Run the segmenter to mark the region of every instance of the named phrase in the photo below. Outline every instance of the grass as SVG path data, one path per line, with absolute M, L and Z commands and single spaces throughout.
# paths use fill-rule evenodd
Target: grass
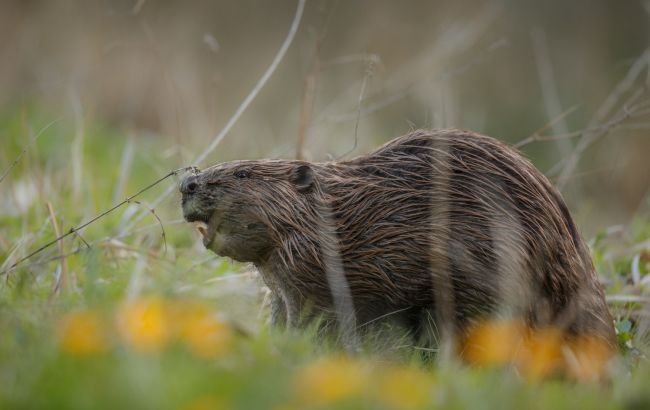
M 605 280 L 619 332 L 621 355 L 608 382 L 592 383 L 557 377 L 531 381 L 515 367 L 475 369 L 454 361 L 435 365 L 421 360 L 413 352 L 374 352 L 347 359 L 334 347 L 315 345 L 308 334 L 290 334 L 268 330 L 260 308 L 263 296 L 248 267 L 212 256 L 201 248 L 197 235 L 181 221 L 177 195 L 169 198 L 130 232 L 121 232 L 133 214 L 175 182 L 172 177 L 136 199 L 143 204 L 131 203 L 30 259 L 0 279 L 0 408 L 174 408 L 197 409 L 238 408 L 483 408 L 648 408 L 650 404 L 650 365 L 646 358 L 650 342 L 647 314 L 648 291 L 650 220 L 639 217 L 629 226 L 600 234 L 591 242 L 595 264 Z M 74 126 L 64 119 L 49 126 L 32 146 L 28 142 L 52 120 L 27 109 L 0 117 L 1 134 L 0 172 L 6 171 L 27 146 L 27 152 L 0 183 L 0 261 L 5 267 L 56 237 L 54 219 L 61 233 L 95 216 L 178 166 L 165 143 L 146 136 L 135 137 L 132 158 L 125 154 L 129 141 L 122 133 L 93 123 L 84 128 L 83 149 L 73 157 Z M 82 164 L 81 186 L 74 186 L 74 160 Z M 54 290 L 61 277 L 60 291 Z

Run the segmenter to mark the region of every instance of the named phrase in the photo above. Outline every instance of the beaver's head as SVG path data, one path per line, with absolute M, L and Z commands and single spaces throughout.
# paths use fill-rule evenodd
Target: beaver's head
M 305 197 L 311 192 L 314 181 L 312 168 L 308 163 L 295 161 L 260 160 L 261 161 L 237 161 L 220 164 L 186 177 L 180 183 L 183 214 L 187 221 L 196 223 L 203 236 L 203 242 L 206 247 L 221 256 L 227 256 L 239 261 L 252 262 L 262 262 L 276 244 L 283 225 L 290 225 L 304 207 Z

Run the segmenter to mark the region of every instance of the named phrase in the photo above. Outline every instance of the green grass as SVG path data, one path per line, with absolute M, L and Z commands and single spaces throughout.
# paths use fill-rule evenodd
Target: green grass
M 54 245 L 0 278 L 0 408 L 301 408 L 318 405 L 318 391 L 309 391 L 309 368 L 323 378 L 325 384 L 350 390 L 320 407 L 353 408 L 395 408 L 395 403 L 385 398 L 382 382 L 393 386 L 403 408 L 417 394 L 389 378 L 393 371 L 406 369 L 431 382 L 417 406 L 428 408 L 542 408 L 650 408 L 650 366 L 646 358 L 650 339 L 640 301 L 613 303 L 621 345 L 621 357 L 608 383 L 582 383 L 558 378 L 530 382 L 511 369 L 474 369 L 453 361 L 437 365 L 417 359 L 417 354 L 366 353 L 352 360 L 351 370 L 340 375 L 322 362 L 340 354 L 335 348 L 313 343 L 309 334 L 291 334 L 269 331 L 259 310 L 263 296 L 245 266 L 212 256 L 201 248 L 196 234 L 184 223 L 172 223 L 181 217 L 176 193 L 154 210 L 163 223 L 167 242 L 164 247 L 161 225 L 149 214 L 129 233 L 120 237 L 126 213 L 143 208 L 131 203 L 81 231 L 82 238 L 72 236 L 63 242 L 65 262 L 67 284 L 58 294 L 52 290 L 61 265 L 60 249 Z M 0 184 L 0 263 L 6 261 L 4 268 L 56 236 L 46 205 L 49 201 L 63 233 L 109 208 L 114 203 L 119 179 L 125 179 L 124 192 L 117 192 L 120 201 L 180 165 L 166 155 L 167 142 L 140 135 L 134 139 L 134 153 L 125 176 L 121 158 L 128 139 L 122 133 L 93 124 L 85 124 L 82 154 L 74 150 L 75 128 L 65 119 L 53 124 L 28 148 L 30 138 L 52 120 L 29 111 L 5 114 L 0 120 L 0 173 L 7 169 L 26 146 L 29 150 Z M 650 270 L 648 248 L 634 248 L 650 238 L 650 221 L 639 217 L 623 234 L 603 233 L 592 241 L 594 259 L 611 295 L 646 297 L 650 291 L 632 280 L 633 271 L 646 278 Z M 168 314 L 174 306 L 198 304 L 228 328 L 229 341 L 217 353 L 201 354 L 181 328 L 193 326 L 189 315 L 162 316 L 165 335 L 146 348 L 126 339 L 120 323 L 135 314 L 131 302 L 158 300 Z M 64 345 L 71 318 L 80 312 L 92 312 L 101 340 L 94 352 Z M 177 180 L 170 178 L 137 199 L 145 203 L 152 200 Z M 75 186 L 74 161 L 80 161 L 82 172 L 79 186 Z M 156 338 L 156 329 L 135 329 L 142 332 Z M 367 370 L 354 376 L 358 366 Z

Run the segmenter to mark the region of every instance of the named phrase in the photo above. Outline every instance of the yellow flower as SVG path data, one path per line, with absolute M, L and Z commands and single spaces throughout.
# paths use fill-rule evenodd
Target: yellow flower
M 166 315 L 166 310 L 163 301 L 158 298 L 149 298 L 127 304 L 120 309 L 117 322 L 120 333 L 125 342 L 137 350 L 150 352 L 161 350 L 170 338 L 169 324 Z
M 368 374 L 367 368 L 359 362 L 344 358 L 325 358 L 308 365 L 299 371 L 295 380 L 295 390 L 300 401 L 306 404 L 319 405 L 325 405 L 349 398 L 364 391 Z
M 379 378 L 377 394 L 377 399 L 392 408 L 399 409 L 408 409 L 424 407 L 430 400 L 432 394 L 433 382 L 431 375 L 423 371 L 412 368 L 390 368 L 383 371 Z
M 600 380 L 607 375 L 608 366 L 614 356 L 614 351 L 603 341 L 595 337 L 583 336 L 572 341 L 567 356 L 567 371 L 570 377 L 583 382 Z
M 482 365 L 496 365 L 515 364 L 525 378 L 529 380 L 540 380 L 553 375 L 564 374 L 580 381 L 598 381 L 606 375 L 609 364 L 614 355 L 614 351 L 606 342 L 594 337 L 585 336 L 569 339 L 561 329 L 551 327 L 536 329 L 528 329 L 520 322 L 504 322 L 487 322 L 474 327 L 468 333 L 462 352 L 463 357 L 471 363 Z
M 217 397 L 208 395 L 199 397 L 189 402 L 183 406 L 183 410 L 225 410 L 230 408 L 224 401 Z
M 206 306 L 200 305 L 193 305 L 186 310 L 182 310 L 183 316 L 180 320 L 181 325 L 179 331 L 181 340 L 186 343 L 192 352 L 198 356 L 206 358 L 211 358 L 220 357 L 229 350 L 233 336 L 231 328 L 225 323 L 217 318 Z
M 90 311 L 81 311 L 77 312 L 72 312 L 63 317 L 60 328 L 60 346 L 65 352 L 76 355 L 87 355 L 97 353 L 106 349 L 106 341 L 100 318 L 96 312 Z
M 288 404 L 281 404 L 271 408 L 273 409 L 271 410 L 298 410 L 301 408 L 299 407 Z
M 525 344 L 517 361 L 518 366 L 524 377 L 530 380 L 538 380 L 551 375 L 563 369 L 563 364 L 562 349 L 564 341 L 562 332 L 558 329 L 552 328 L 535 329 L 526 339 Z
M 468 332 L 462 351 L 462 356 L 472 364 L 492 366 L 497 365 L 504 365 L 510 363 L 517 355 L 522 346 L 526 332 L 526 328 L 523 323 L 516 321 L 503 321 L 491 321 L 482 323 L 475 326 Z

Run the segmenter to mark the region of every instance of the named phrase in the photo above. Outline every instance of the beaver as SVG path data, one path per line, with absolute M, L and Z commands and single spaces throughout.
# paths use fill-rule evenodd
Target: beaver
M 184 218 L 199 225 L 205 247 L 219 255 L 254 264 L 271 292 L 271 323 L 299 329 L 317 317 L 326 318 L 342 327 L 358 331 L 368 324 L 389 318 L 399 322 L 415 335 L 427 327 L 459 334 L 480 320 L 494 315 L 523 318 L 531 327 L 556 326 L 570 335 L 594 335 L 613 347 L 615 340 L 613 322 L 588 250 L 562 198 L 547 178 L 516 150 L 493 138 L 464 130 L 418 130 L 392 140 L 371 153 L 348 160 L 317 162 L 293 160 L 244 160 L 221 163 L 183 178 L 180 185 Z

